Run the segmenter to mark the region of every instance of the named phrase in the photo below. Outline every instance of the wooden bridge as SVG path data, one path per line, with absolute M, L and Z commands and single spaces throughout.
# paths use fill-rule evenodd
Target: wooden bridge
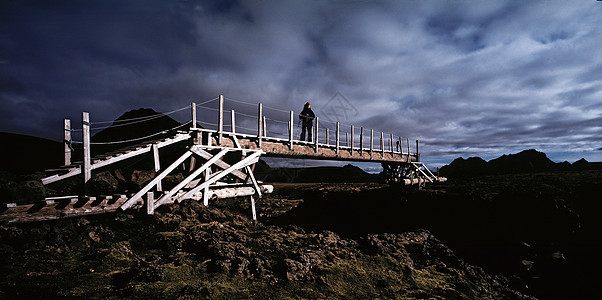
M 316 117 L 313 128 L 313 140 L 300 142 L 295 136 L 295 122 L 298 116 L 292 111 L 283 111 L 275 108 L 265 107 L 280 115 L 280 119 L 266 113 L 262 104 L 254 104 L 232 99 L 227 100 L 221 95 L 199 104 L 193 102 L 190 107 L 190 121 L 169 130 L 130 140 L 95 143 L 91 142 L 90 132 L 92 124 L 88 112 L 82 114 L 82 132 L 83 160 L 72 163 L 72 133 L 71 122 L 66 119 L 64 123 L 65 165 L 55 169 L 47 170 L 49 175 L 41 181 L 45 185 L 83 174 L 84 195 L 47 198 L 38 203 L 26 205 L 7 204 L 0 211 L 0 221 L 12 223 L 45 220 L 110 212 L 120 209 L 144 209 L 149 214 L 153 214 L 154 209 L 164 204 L 178 202 L 184 199 L 202 200 L 208 206 L 210 198 L 223 198 L 244 197 L 250 200 L 252 219 L 256 219 L 254 199 L 272 191 L 273 187 L 256 180 L 252 170 L 261 155 L 288 158 L 381 162 L 386 182 L 421 186 L 426 183 L 446 180 L 432 174 L 419 160 L 418 140 L 412 152 L 409 139 L 393 134 L 378 133 L 376 147 L 374 131 L 346 124 L 343 131 L 340 122 L 323 121 Z M 94 170 L 105 169 L 118 162 L 151 153 L 156 173 L 154 178 L 133 195 L 90 196 L 87 187 Z M 186 144 L 186 150 L 167 167 L 160 166 L 160 149 L 175 144 Z M 183 164 L 189 165 L 187 176 L 174 187 L 167 191 L 162 188 L 162 180 Z M 225 124 L 224 118 L 228 111 L 224 110 L 225 101 L 241 105 L 256 105 L 256 115 L 229 110 L 229 124 Z M 93 157 L 90 148 L 96 144 L 123 144 L 129 146 Z M 152 116 L 122 121 L 118 126 L 144 122 L 158 117 Z M 205 117 L 213 113 L 217 114 L 217 123 L 211 123 L 197 118 L 197 110 Z M 240 159 L 233 163 L 227 163 L 223 158 L 228 153 L 235 153 Z M 217 108 L 205 106 L 213 101 L 217 102 Z M 237 116 L 247 118 L 237 125 Z M 256 124 L 256 128 L 249 128 L 249 124 Z M 281 118 L 283 114 L 287 116 L 288 121 Z M 161 139 L 152 139 L 160 135 Z

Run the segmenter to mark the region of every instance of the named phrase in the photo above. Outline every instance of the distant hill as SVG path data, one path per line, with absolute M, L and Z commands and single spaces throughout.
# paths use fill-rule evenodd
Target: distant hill
M 327 182 L 331 183 L 338 182 L 369 182 L 376 181 L 380 178 L 380 174 L 371 174 L 367 173 L 360 168 L 349 164 L 342 167 L 334 167 L 330 166 L 322 167 L 298 168 L 270 168 L 262 162 L 263 166 L 259 171 L 257 167 L 255 172 L 257 178 L 266 182 L 294 182 L 298 183 L 321 182 Z
M 42 138 L 24 135 L 2 132 L 0 132 L 0 143 L 3 147 L 0 147 L 0 170 L 7 171 L 17 174 L 26 174 L 44 170 L 52 167 L 56 167 L 63 164 L 64 160 L 64 147 L 62 143 Z
M 532 173 L 541 172 L 579 170 L 602 169 L 602 163 L 591 163 L 583 158 L 571 164 L 567 162 L 557 163 L 550 160 L 545 153 L 531 149 L 522 151 L 516 154 L 505 155 L 491 160 L 487 162 L 481 158 L 477 157 L 471 157 L 467 159 L 461 158 L 457 158 L 448 165 L 444 166 L 440 169 L 440 175 L 448 177 L 466 177 L 484 175 L 507 174 Z
M 146 108 L 142 108 L 129 111 L 119 117 L 108 127 L 92 135 L 91 140 L 92 143 L 107 143 L 105 144 L 96 144 L 91 147 L 92 155 L 103 153 L 146 141 L 156 139 L 173 135 L 173 132 L 168 132 L 172 129 L 180 125 L 180 123 L 170 117 L 157 112 L 152 109 Z M 129 141 L 131 142 L 115 143 L 122 141 Z

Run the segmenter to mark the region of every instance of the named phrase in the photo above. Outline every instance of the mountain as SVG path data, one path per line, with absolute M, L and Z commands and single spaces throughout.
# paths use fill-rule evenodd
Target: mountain
M 142 108 L 129 111 L 119 117 L 109 126 L 91 137 L 92 146 L 91 147 L 92 155 L 103 153 L 125 147 L 145 141 L 171 136 L 176 127 L 180 126 L 180 123 L 168 116 L 148 108 Z
M 0 132 L 0 144 L 3 145 L 0 149 L 0 170 L 7 171 L 17 174 L 25 174 L 43 170 L 64 164 L 64 147 L 62 143 L 42 138 L 24 135 L 2 132 Z
M 540 172 L 581 170 L 602 169 L 602 163 L 591 163 L 584 159 L 581 159 L 571 164 L 567 162 L 557 163 L 550 160 L 545 153 L 537 151 L 534 149 L 529 149 L 516 154 L 505 155 L 488 161 L 486 161 L 478 157 L 472 157 L 467 159 L 461 158 L 457 158 L 448 165 L 444 166 L 440 169 L 440 175 L 448 177 L 466 177 L 484 175 L 507 174 L 534 173 Z

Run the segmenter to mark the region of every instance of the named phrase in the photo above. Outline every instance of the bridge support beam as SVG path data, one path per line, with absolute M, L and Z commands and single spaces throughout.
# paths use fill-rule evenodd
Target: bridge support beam
M 319 136 L 319 119 L 320 118 L 316 117 L 315 136 L 315 150 L 316 154 L 318 152 Z
M 71 142 L 72 144 L 71 131 L 71 124 L 70 119 L 64 119 L 64 162 L 65 166 L 67 166 L 71 165 L 71 156 L 72 152 L 71 147 L 72 149 Z
M 157 144 L 153 144 L 152 147 L 153 156 L 154 160 L 154 169 L 157 174 L 160 170 L 160 163 L 159 152 L 159 148 Z M 162 183 L 160 179 L 157 183 L 156 188 L 157 191 L 162 191 Z
M 290 149 L 291 151 L 293 150 L 293 146 L 294 128 L 294 113 L 292 109 L 290 112 L 290 119 L 288 124 L 289 126 L 289 139 Z
M 340 138 L 339 122 L 337 120 L 336 125 L 336 154 L 340 153 L 339 152 L 339 148 Z
M 84 183 L 83 181 L 84 189 L 84 194 L 87 195 L 89 191 L 88 183 L 91 178 L 91 161 L 90 138 L 90 121 L 88 112 L 82 112 L 82 131 L 83 149 L 84 155 L 83 159 L 82 172 L 84 176 Z
M 257 135 L 258 141 L 258 146 L 261 147 L 262 141 L 262 131 L 263 109 L 262 103 L 259 103 L 258 106 L 258 131 Z
M 218 120 L 218 135 L 219 133 L 218 140 L 218 145 L 220 145 L 222 144 L 223 132 L 223 117 L 224 99 L 223 95 L 219 95 L 219 101 Z
M 360 150 L 360 155 L 363 154 L 363 144 L 364 146 L 363 139 L 363 134 L 364 136 L 363 132 L 363 130 L 364 132 L 363 127 L 361 127 L 360 130 L 360 139 L 359 141 L 360 145 L 359 152 Z

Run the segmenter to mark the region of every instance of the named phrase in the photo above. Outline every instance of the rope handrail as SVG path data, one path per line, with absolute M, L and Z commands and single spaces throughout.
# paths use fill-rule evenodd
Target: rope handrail
M 244 116 L 253 118 L 257 118 L 257 115 L 251 115 L 236 111 L 235 110 L 235 114 Z
M 118 120 L 108 121 L 99 121 L 91 122 L 91 124 L 110 124 L 121 123 L 131 121 L 146 120 L 146 119 L 150 120 L 156 118 L 164 116 L 167 116 L 178 112 L 189 109 L 191 107 L 188 105 L 171 111 L 165 112 L 157 112 L 156 114 L 148 116 L 138 117 Z M 210 99 L 197 104 L 195 105 L 200 106 L 209 103 L 218 99 L 218 97 L 214 97 Z M 134 122 L 130 123 L 128 124 L 133 124 Z M 120 126 L 118 125 L 112 125 L 115 126 Z
M 101 121 L 91 122 L 91 124 L 110 124 L 121 123 L 131 121 L 144 121 L 164 116 L 170 115 L 177 112 L 190 108 L 190 106 L 186 106 L 169 112 L 161 113 L 163 112 L 158 112 L 155 114 L 148 116 L 138 117 L 125 119 L 110 121 Z M 135 123 L 136 122 L 131 122 L 131 124 Z M 112 125 L 115 126 L 120 126 L 118 125 Z
M 189 121 L 187 122 L 177 126 L 170 129 L 165 130 L 142 137 L 125 140 L 118 141 L 102 142 L 92 142 L 89 144 L 94 145 L 103 145 L 120 144 L 138 141 L 146 139 L 155 136 L 169 132 L 185 126 L 191 123 L 193 121 Z M 75 142 L 78 143 L 80 142 Z
M 320 125 L 326 123 L 330 124 L 335 125 L 339 122 L 339 126 L 347 127 L 356 126 L 352 124 L 343 123 L 339 121 L 332 121 L 324 119 L 320 119 Z M 226 97 L 223 99 L 239 103 L 244 104 L 252 106 L 256 106 L 257 104 L 258 103 L 254 103 L 236 99 Z M 290 113 L 290 111 L 284 110 L 266 105 L 264 103 L 263 108 L 264 109 L 269 109 L 285 113 Z M 269 118 L 265 118 L 272 121 L 279 122 L 284 124 L 288 124 L 288 120 L 287 122 L 274 119 Z M 237 114 L 240 114 L 244 116 L 251 117 L 258 117 L 255 115 L 250 115 L 238 112 L 234 112 Z M 379 132 L 381 131 L 375 130 L 375 132 Z M 211 109 L 217 111 L 219 111 L 216 109 Z M 359 128 L 361 127 L 356 127 Z
M 197 105 L 197 107 L 198 107 L 214 111 L 219 111 L 219 109 L 209 107 L 201 105 Z
M 228 97 L 224 97 L 224 99 L 230 101 L 238 103 L 243 104 L 254 106 L 258 105 L 256 104 L 258 103 L 253 103 L 240 100 L 238 100 L 231 98 Z

